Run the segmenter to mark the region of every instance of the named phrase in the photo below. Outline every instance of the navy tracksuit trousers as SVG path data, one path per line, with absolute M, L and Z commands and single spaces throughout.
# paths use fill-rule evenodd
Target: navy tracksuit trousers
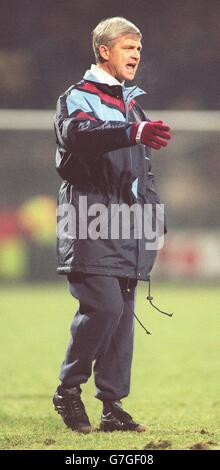
M 74 317 L 71 327 L 71 339 L 67 350 L 65 359 L 61 367 L 60 380 L 67 389 L 86 382 L 92 373 L 92 367 L 94 363 L 94 377 L 96 388 L 96 397 L 102 401 L 119 400 L 128 395 L 130 388 L 130 381 L 134 333 L 134 316 L 132 312 L 134 308 L 135 289 L 137 284 L 137 280 L 89 274 L 73 273 L 68 276 L 70 292 L 79 302 L 79 307 Z

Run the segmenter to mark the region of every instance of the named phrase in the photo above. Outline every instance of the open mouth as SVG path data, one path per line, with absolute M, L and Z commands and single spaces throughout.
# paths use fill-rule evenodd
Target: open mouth
M 132 71 L 134 71 L 136 66 L 136 64 L 135 64 L 130 63 L 126 65 L 127 70 Z

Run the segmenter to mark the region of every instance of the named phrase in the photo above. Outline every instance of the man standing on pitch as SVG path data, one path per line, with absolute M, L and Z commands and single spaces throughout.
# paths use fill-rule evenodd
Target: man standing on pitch
M 134 238 L 134 224 L 130 226 L 130 237 L 95 236 L 91 224 L 87 234 L 81 227 L 87 221 L 94 221 L 95 213 L 91 211 L 95 204 L 108 209 L 108 216 L 104 228 L 109 227 L 112 220 L 112 207 L 137 204 L 142 207 L 146 204 L 156 205 L 159 201 L 155 188 L 150 159 L 150 147 L 158 150 L 166 146 L 170 138 L 169 129 L 162 121 L 149 121 L 135 98 L 145 93 L 136 86 L 127 88 L 124 83 L 134 79 L 140 61 L 142 35 L 135 25 L 120 16 L 101 21 L 93 31 L 93 48 L 97 62 L 85 74 L 82 81 L 71 87 L 59 98 L 55 120 L 55 127 L 57 143 L 56 165 L 59 174 L 63 180 L 59 194 L 58 217 L 58 273 L 67 275 L 71 294 L 80 302 L 71 327 L 71 338 L 60 374 L 61 383 L 58 387 L 53 398 L 54 407 L 61 415 L 66 425 L 75 431 L 87 433 L 91 431 L 91 425 L 81 398 L 81 384 L 85 383 L 91 375 L 93 365 L 97 398 L 103 402 L 100 429 L 104 431 L 124 430 L 141 432 L 146 430 L 145 426 L 138 423 L 122 408 L 121 399 L 129 395 L 131 366 L 133 350 L 134 316 L 134 302 L 135 290 L 138 280 L 148 280 L 156 255 L 156 250 L 147 251 L 144 237 Z

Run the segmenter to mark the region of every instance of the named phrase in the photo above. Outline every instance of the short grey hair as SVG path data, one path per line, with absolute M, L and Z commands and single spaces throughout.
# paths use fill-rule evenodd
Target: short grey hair
M 114 40 L 121 36 L 128 35 L 136 35 L 141 41 L 142 35 L 139 29 L 131 22 L 122 17 L 112 17 L 101 21 L 95 28 L 92 32 L 92 44 L 97 64 L 103 62 L 103 60 L 99 53 L 99 49 L 100 45 L 105 45 L 109 47 L 112 47 Z

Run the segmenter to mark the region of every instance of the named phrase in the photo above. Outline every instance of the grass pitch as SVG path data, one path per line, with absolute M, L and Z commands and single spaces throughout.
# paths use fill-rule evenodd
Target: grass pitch
M 217 287 L 179 286 L 162 286 L 158 285 L 153 288 L 153 295 L 158 306 L 175 312 L 174 318 L 168 318 L 155 311 L 146 301 L 146 286 L 141 284 L 138 293 L 136 313 L 153 335 L 148 337 L 136 322 L 135 348 L 132 372 L 132 386 L 130 396 L 123 402 L 124 408 L 138 420 L 148 425 L 148 432 L 140 434 L 115 432 L 108 434 L 94 432 L 86 436 L 73 432 L 65 427 L 60 417 L 54 412 L 51 399 L 58 382 L 58 371 L 63 358 L 69 337 L 69 326 L 77 306 L 69 294 L 66 286 L 61 280 L 59 285 L 34 285 L 0 289 L 1 341 L 1 372 L 0 449 L 62 449 L 77 450 L 82 449 L 141 450 L 146 448 L 153 449 L 189 449 L 196 446 L 211 449 L 220 449 L 220 410 L 219 345 L 220 318 L 219 313 L 220 295 Z M 83 398 L 93 426 L 98 427 L 102 404 L 94 398 L 94 385 L 92 378 L 83 388 Z

